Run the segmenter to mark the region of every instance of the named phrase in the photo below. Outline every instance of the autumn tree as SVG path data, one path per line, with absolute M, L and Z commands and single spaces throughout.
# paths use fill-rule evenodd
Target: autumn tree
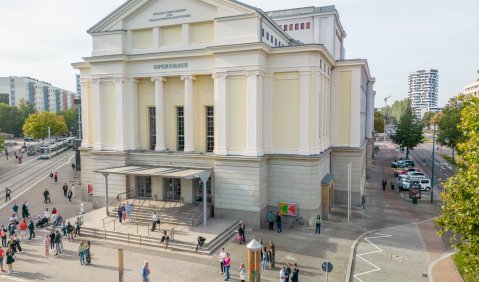
M 412 109 L 410 103 L 409 103 L 399 121 L 396 133 L 392 138 L 395 144 L 397 144 L 401 147 L 406 149 L 406 158 L 410 157 L 409 156 L 409 150 L 413 148 L 417 145 L 423 142 L 423 136 L 422 131 L 423 125 L 419 119 L 413 114 Z
M 425 112 L 422 118 L 422 124 L 427 127 L 429 128 L 430 125 L 433 124 L 431 121 L 433 117 L 436 113 L 429 111 L 427 112 Z
M 59 135 L 63 134 L 67 132 L 67 127 L 63 116 L 57 115 L 54 113 L 44 111 L 36 114 L 32 114 L 28 117 L 23 126 L 23 131 L 25 136 L 31 137 L 35 139 L 43 139 L 48 137 L 48 127 L 50 130 L 51 136 Z
M 65 111 L 60 112 L 59 115 L 63 116 L 68 130 L 76 131 L 78 126 L 77 125 L 77 113 L 75 108 L 72 108 Z
M 464 107 L 461 113 L 461 121 L 458 129 L 463 133 L 465 138 L 458 145 L 460 156 L 458 170 L 456 174 L 445 182 L 443 191 L 441 195 L 443 202 L 440 215 L 436 221 L 440 228 L 439 233 L 441 236 L 450 230 L 454 234 L 451 238 L 451 242 L 465 256 L 465 273 L 479 272 L 479 193 L 478 193 L 479 181 L 479 98 L 475 97 L 469 97 L 462 102 Z
M 383 133 L 384 131 L 384 117 L 382 113 L 376 110 L 375 109 L 374 116 L 374 131 L 377 133 Z

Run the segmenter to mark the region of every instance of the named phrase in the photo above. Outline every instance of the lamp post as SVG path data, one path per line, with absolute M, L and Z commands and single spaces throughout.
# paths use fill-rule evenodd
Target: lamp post
M 434 183 L 434 177 L 435 159 L 435 142 L 436 128 L 436 124 L 434 124 L 433 139 L 432 159 L 432 167 L 431 184 L 431 203 L 433 203 L 433 199 Z

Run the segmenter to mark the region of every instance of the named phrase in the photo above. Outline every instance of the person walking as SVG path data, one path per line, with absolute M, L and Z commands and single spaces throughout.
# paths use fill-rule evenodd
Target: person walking
M 225 281 L 229 281 L 230 277 L 230 269 L 231 263 L 230 254 L 228 253 L 227 252 L 226 257 L 224 262 L 225 268 Z
M 81 241 L 79 247 L 78 246 L 78 251 L 80 259 L 80 262 L 82 266 L 84 263 L 84 258 L 85 246 L 83 241 Z
M 394 181 L 392 178 L 390 182 L 391 190 L 394 190 L 395 189 L 394 185 Z
M 56 235 L 54 230 L 52 230 L 49 236 L 50 240 L 50 249 L 53 250 L 55 246 L 55 239 Z
M 15 215 L 18 219 L 18 212 L 19 208 L 17 204 L 18 203 L 14 203 L 13 207 L 12 205 L 12 210 L 15 214 Z
M 57 184 L 58 182 L 58 172 L 55 172 L 54 177 L 54 183 Z
M 384 178 L 382 181 L 382 186 L 383 190 L 385 190 L 387 183 L 387 182 Z
M 56 255 L 60 254 L 62 253 L 61 248 L 61 235 L 59 231 L 58 230 L 54 233 L 55 235 L 54 240 L 56 252 L 55 256 Z
M 47 258 L 50 254 L 49 255 L 50 240 L 50 236 L 47 234 L 46 234 L 43 241 L 45 250 L 45 255 Z
M 273 213 L 271 209 L 267 216 L 267 220 L 269 225 L 267 226 L 269 226 L 269 230 L 274 230 L 274 220 L 275 218 Z
M 316 229 L 315 234 L 320 234 L 322 221 L 321 217 L 318 213 L 316 220 Z
M 225 262 L 226 254 L 224 249 L 223 247 L 219 253 L 220 267 L 221 271 L 220 274 L 224 275 L 225 273 L 224 260 Z
M 122 206 L 122 221 L 125 222 L 126 222 L 127 213 L 126 212 L 126 207 L 124 203 Z
M 69 243 L 71 241 L 73 241 L 73 229 L 74 229 L 70 222 L 69 221 L 66 227 L 68 236 Z
M 152 229 L 150 230 L 155 231 L 156 229 L 157 224 L 159 224 L 159 216 L 157 212 L 155 211 L 152 216 Z M 159 229 L 159 226 L 158 227 Z
M 57 215 L 53 224 L 53 228 L 57 228 L 55 227 L 60 226 L 63 221 L 64 221 L 62 216 L 60 216 L 62 215 L 58 213 L 58 215 Z
M 240 280 L 241 282 L 245 282 L 246 276 L 246 270 L 244 264 L 245 263 L 241 263 L 239 270 L 239 274 Z
M 54 175 L 53 172 L 50 172 L 49 176 L 50 178 L 50 183 L 53 183 L 53 179 Z
M 244 233 L 241 225 L 239 224 L 237 231 L 238 235 L 237 233 L 237 240 L 238 240 L 240 245 L 241 245 L 243 241 L 242 237 Z
M 131 222 L 131 216 L 132 208 L 131 204 L 127 201 L 127 203 L 125 207 L 126 212 L 127 216 L 129 222 Z
M 280 211 L 278 211 L 275 218 L 276 223 L 277 227 L 277 232 L 280 233 L 282 232 L 282 228 L 281 230 L 282 224 L 282 218 L 279 212 Z
M 0 249 L 0 270 L 2 273 L 6 272 L 3 267 L 3 261 L 5 254 L 5 252 L 1 246 Z
M 29 217 L 29 213 L 28 209 L 26 205 L 26 202 L 24 202 L 22 206 L 22 218 L 26 218 Z
M 66 238 L 67 236 L 67 228 L 65 220 L 64 219 L 61 225 L 61 229 L 63 233 L 63 238 Z
M 282 282 L 286 282 L 286 272 L 285 274 L 286 269 L 285 266 L 283 266 L 280 271 L 280 281 Z
M 71 200 L 73 196 L 72 190 L 70 189 L 67 194 L 67 198 L 68 198 L 70 204 L 71 204 Z
M 0 230 L 0 235 L 2 243 L 2 247 L 7 247 L 7 235 L 8 229 L 3 225 L 1 225 Z
M 63 190 L 64 196 L 67 197 L 68 187 L 67 183 L 65 183 L 62 188 Z
M 292 271 L 292 275 L 291 280 L 293 282 L 299 282 L 299 270 L 297 266 L 297 263 L 294 263 Z
M 46 204 L 50 202 L 50 198 L 48 189 L 45 189 L 44 193 L 43 191 L 44 200 L 44 204 Z
M 145 260 L 144 262 L 144 266 L 143 266 L 141 274 L 143 281 L 144 282 L 149 282 L 150 280 L 149 278 L 150 272 L 148 260 Z
M 272 240 L 269 243 L 269 248 L 270 258 L 271 268 L 274 268 L 275 266 L 275 246 Z
M 81 218 L 79 217 L 77 217 L 77 219 L 75 223 L 75 232 L 74 237 L 77 237 L 75 236 L 80 235 L 80 230 L 83 223 L 82 222 Z
M 29 231 L 29 239 L 27 240 L 32 240 L 30 239 L 35 238 L 35 234 L 34 229 L 35 231 L 35 225 L 32 219 L 29 219 L 28 227 Z
M 9 202 L 7 201 L 11 200 L 11 192 L 12 192 L 7 186 L 5 189 L 5 202 Z
M 12 239 L 13 237 L 13 244 L 14 248 L 13 248 L 15 251 L 15 253 L 18 248 L 18 252 L 21 253 L 23 251 L 20 243 L 20 239 L 19 239 L 16 234 L 17 233 L 13 234 Z
M 21 239 L 25 239 L 26 235 L 27 223 L 25 217 L 19 224 L 20 233 Z
M 262 264 L 260 265 L 262 265 L 262 269 L 265 270 L 267 269 L 268 255 L 268 251 L 266 246 L 264 246 L 262 250 L 263 250 Z
M 13 270 L 13 264 L 15 261 L 14 257 L 14 253 L 11 247 L 9 247 L 6 252 L 6 262 L 8 270 L 8 274 L 12 274 L 11 273 Z
M 242 235 L 242 243 L 245 244 L 245 234 L 246 230 L 245 225 L 243 221 L 240 221 L 240 225 L 242 229 L 243 234 Z
M 122 223 L 122 206 L 120 203 L 117 209 L 117 212 L 119 223 Z M 156 215 L 156 212 L 155 213 Z

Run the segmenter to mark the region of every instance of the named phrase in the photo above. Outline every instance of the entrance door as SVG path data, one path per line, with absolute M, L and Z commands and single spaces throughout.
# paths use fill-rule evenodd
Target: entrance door
M 164 188 L 165 186 L 165 191 L 164 196 L 165 194 L 165 200 L 172 201 L 180 201 L 181 195 L 181 184 L 180 179 L 176 178 L 165 178 L 165 183 Z
M 151 198 L 151 177 L 147 176 L 137 176 L 136 179 L 136 196 L 139 197 L 147 198 Z

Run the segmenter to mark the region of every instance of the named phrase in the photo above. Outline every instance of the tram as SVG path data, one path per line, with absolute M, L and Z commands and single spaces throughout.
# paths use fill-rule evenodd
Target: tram
M 72 142 L 74 141 L 74 137 L 69 137 L 51 144 L 45 145 L 41 145 L 40 148 L 40 155 L 39 159 L 50 159 L 64 151 L 68 150 L 71 146 Z

